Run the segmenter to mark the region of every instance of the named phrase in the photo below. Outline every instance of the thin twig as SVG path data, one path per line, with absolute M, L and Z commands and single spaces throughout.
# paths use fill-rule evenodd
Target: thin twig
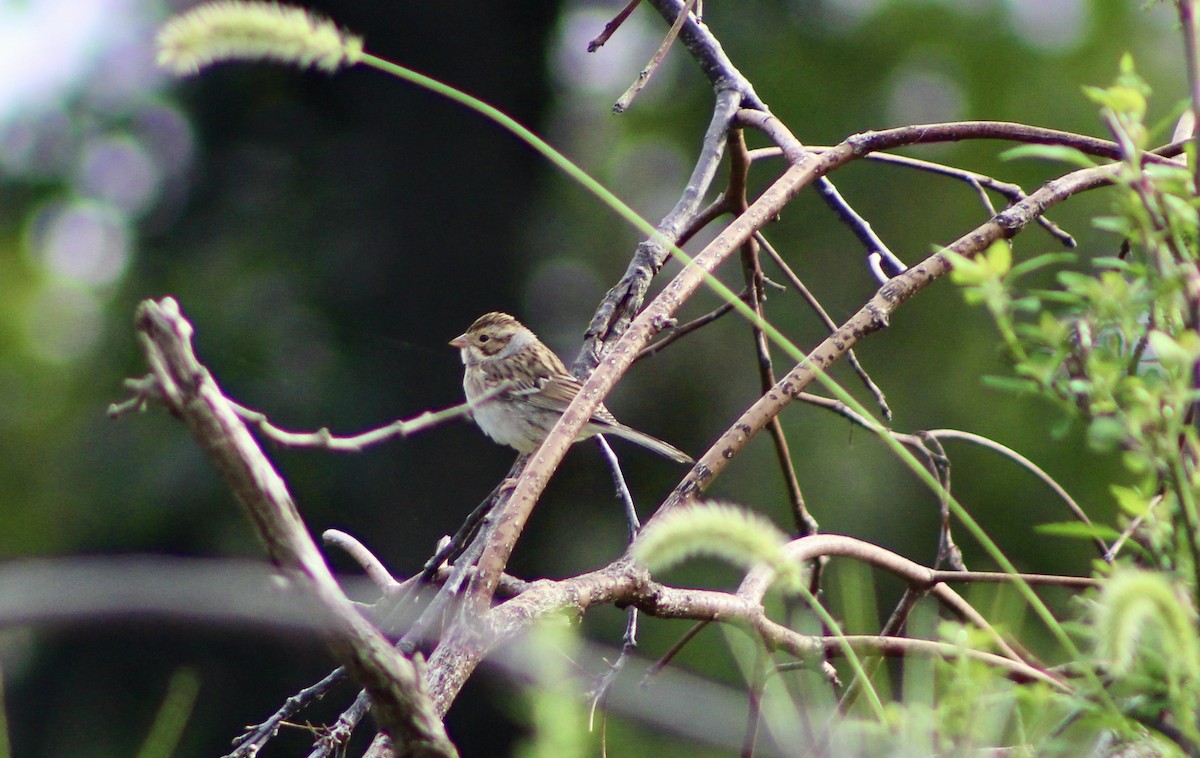
M 486 392 L 475 400 L 437 411 L 428 411 L 408 420 L 398 420 L 379 428 L 355 435 L 343 437 L 334 436 L 324 427 L 314 432 L 293 432 L 284 430 L 271 423 L 265 414 L 247 408 L 231 400 L 230 404 L 241 418 L 269 439 L 284 446 L 303 448 L 317 448 L 343 452 L 358 452 L 369 446 L 395 438 L 405 438 L 457 418 L 469 415 L 474 409 L 512 387 L 506 383 Z
M 898 636 L 904 628 L 911 613 L 919 601 L 928 594 L 928 590 L 908 585 L 880 632 L 880 636 Z M 856 676 L 845 689 L 838 701 L 838 713 L 847 714 L 863 690 L 870 683 Z M 864 662 L 864 672 L 868 680 L 873 677 L 875 671 L 882 662 L 882 658 Z
M 751 671 L 752 675 L 747 687 L 747 697 L 748 701 L 746 725 L 744 731 L 741 758 L 753 758 L 762 715 L 762 705 L 767 684 L 767 676 L 769 659 L 766 652 L 761 645 L 757 645 Z
M 706 314 L 684 324 L 672 326 L 660 332 L 665 336 L 642 349 L 636 357 L 635 362 L 651 357 L 664 349 L 676 341 L 724 316 L 733 310 L 733 305 L 726 303 Z
M 595 714 L 598 708 L 603 714 L 608 695 L 619 673 L 624 667 L 627 661 L 636 651 L 637 639 L 638 609 L 631 606 L 627 611 L 627 622 L 621 651 L 617 659 L 609 668 L 596 687 L 592 698 L 589 719 L 589 730 L 593 726 Z M 618 499 L 624 504 L 630 543 L 637 538 L 640 527 L 640 521 L 630 492 L 621 471 L 619 461 L 603 435 L 597 435 L 596 439 L 610 467 Z
M 701 71 L 708 79 L 715 91 L 731 90 L 737 92 L 743 107 L 767 111 L 767 106 L 758 96 L 751 83 L 730 60 L 720 43 L 698 16 L 683 14 L 685 21 L 679 32 L 679 38 L 684 47 L 697 63 Z M 685 4 L 680 0 L 646 0 L 668 24 L 674 23 L 680 16 Z
M 816 191 L 834 211 L 838 217 L 859 239 L 867 249 L 868 256 L 880 256 L 886 265 L 883 269 L 884 279 L 878 283 L 883 284 L 891 277 L 904 271 L 907 267 L 890 249 L 874 231 L 869 222 L 863 217 L 848 203 L 830 180 L 823 176 L 815 185 Z
M 360 691 L 356 698 L 349 707 L 341 713 L 334 725 L 325 730 L 309 753 L 307 758 L 328 758 L 344 748 L 357 726 L 365 715 L 370 711 L 370 700 L 366 695 L 365 691 Z
M 884 258 L 880 253 L 872 252 L 867 255 L 867 267 L 877 284 L 881 285 L 886 283 L 896 272 L 890 273 L 884 270 L 882 263 Z
M 1083 509 L 1059 483 L 1032 461 L 1014 450 L 992 439 L 961 430 L 945 429 L 936 429 L 926 432 L 932 437 L 939 439 L 954 439 L 975 444 L 1003 455 L 1014 461 L 1032 473 L 1054 491 L 1078 520 L 1089 527 L 1094 526 Z M 1102 556 L 1107 562 L 1111 562 L 1109 546 L 1097 535 L 1093 539 Z
M 322 699 L 326 693 L 338 684 L 347 679 L 348 674 L 344 667 L 339 667 L 318 682 L 301 690 L 286 700 L 276 713 L 235 740 L 234 750 L 224 758 L 251 758 L 259 753 L 263 746 L 278 733 L 280 727 L 295 714 L 312 703 Z
M 703 620 L 696 623 L 691 627 L 657 660 L 652 665 L 648 667 L 641 682 L 641 686 L 646 686 L 652 678 L 665 668 L 684 647 L 701 631 L 711 622 L 707 620 Z
M 925 455 L 930 455 L 922 435 L 937 439 L 955 439 L 976 444 L 1004 455 L 1028 470 L 1052 489 L 1054 493 L 1062 499 L 1074 516 L 1087 526 L 1093 526 L 1083 509 L 1058 482 L 1031 460 L 1012 449 L 994 440 L 962 430 L 938 429 L 911 434 L 905 434 L 888 430 L 873 420 L 859 415 L 839 401 L 805 392 L 801 392 L 797 399 L 807 403 L 833 411 L 864 428 L 877 433 L 886 432 L 912 449 L 920 451 Z M 1096 535 L 1094 541 L 1106 563 L 1112 561 L 1111 549 Z
M 791 286 L 797 291 L 830 332 L 837 331 L 837 324 L 833 321 L 820 303 L 782 257 L 761 233 L 756 233 L 755 237 L 763 247 Z M 876 384 L 860 362 L 855 352 L 852 348 L 847 354 L 847 362 L 867 390 L 871 393 L 885 420 L 892 420 L 892 412 L 882 389 Z
M 596 435 L 596 440 L 608 464 L 613 477 L 617 498 L 622 504 L 625 513 L 630 543 L 636 538 L 640 527 L 640 520 L 630 491 L 622 473 L 618 459 L 603 435 Z
M 149 374 L 142 377 L 124 379 L 123 385 L 131 392 L 131 397 L 124 401 L 111 403 L 106 411 L 110 419 L 116 419 L 133 412 L 142 412 L 146 410 L 151 402 L 159 402 L 163 399 L 160 386 L 154 374 Z
M 621 650 L 615 661 L 609 665 L 608 669 L 592 691 L 589 713 L 589 729 L 593 728 L 595 715 L 598 711 L 603 714 L 606 710 L 606 704 L 608 696 L 618 676 L 637 649 L 638 607 L 631 606 L 627 611 L 627 621 Z
M 1069 692 L 1071 687 L 1042 670 L 1006 657 L 945 642 L 906 637 L 888 637 L 880 635 L 846 635 L 839 638 L 829 637 L 821 640 L 824 649 L 828 655 L 844 655 L 847 645 L 855 654 L 888 657 L 905 657 L 915 655 L 952 659 L 963 658 L 984 663 L 999 670 L 1012 680 L 1019 682 L 1040 682 L 1048 685 L 1060 692 Z M 786 663 L 779 665 L 780 671 L 803 667 L 805 663 Z
M 1012 202 L 1019 202 L 1027 197 L 1025 191 L 1018 185 L 973 171 L 912 157 L 880 152 L 866 156 L 866 160 L 903 167 L 944 176 L 964 182 L 975 191 L 982 205 L 990 216 L 995 216 L 997 212 L 985 190 L 994 191 Z M 1063 230 L 1044 215 L 1036 222 L 1068 249 L 1078 246 L 1073 236 Z M 750 150 L 751 161 L 769 157 L 781 157 L 784 151 L 777 146 Z M 806 145 L 804 149 L 815 154 L 820 154 L 830 147 Z
M 507 484 L 512 481 L 512 476 L 519 472 L 524 464 L 525 456 L 518 456 L 508 474 L 468 516 L 452 538 L 440 546 L 433 556 L 426 562 L 420 575 L 420 580 L 426 583 L 430 581 L 440 566 L 447 561 L 453 562 L 477 533 L 479 526 L 495 506 L 502 495 Z
M 690 227 L 693 218 L 699 213 L 704 196 L 708 192 L 721 161 L 728 127 L 744 98 L 744 93 L 731 87 L 718 88 L 713 111 L 696 164 L 678 202 L 656 227 L 655 235 L 639 243 L 621 280 L 609 290 L 595 312 L 585 334 L 585 340 L 572 367 L 575 377 L 585 377 L 600 363 L 601 358 L 622 335 L 635 315 L 640 310 L 651 281 L 669 258 L 670 246 L 679 242 L 682 232 Z M 660 326 L 670 323 L 662 320 Z
M 641 0 L 630 0 L 630 2 L 611 20 L 606 24 L 602 32 L 587 44 L 587 52 L 591 53 L 595 51 L 605 44 L 612 35 L 624 22 L 633 11 L 640 4 Z
M 951 467 L 949 459 L 937 438 L 923 432 L 919 432 L 914 436 L 922 442 L 920 447 L 928 466 L 940 485 L 937 494 L 939 505 L 940 522 L 937 552 L 934 563 L 934 569 L 939 568 L 943 565 L 949 565 L 954 571 L 966 571 L 961 552 L 953 539 L 949 502 L 951 490 Z
M 329 529 L 322 533 L 322 540 L 326 545 L 339 548 L 357 562 L 364 570 L 368 577 L 380 590 L 383 595 L 393 593 L 402 586 L 371 551 L 356 538 L 340 530 L 334 529 Z
M 768 427 L 786 488 L 797 537 L 819 532 L 819 524 L 807 509 L 781 422 L 776 417 Z M 728 186 L 723 195 L 730 207 L 730 212 L 737 216 L 744 213 L 749 205 L 746 192 L 750 165 L 742 129 L 732 129 L 728 138 L 728 152 L 731 159 Z M 745 287 L 744 294 L 749 296 L 749 305 L 759 317 L 765 319 L 765 276 L 761 267 L 759 235 L 755 235 L 742 244 L 741 257 Z M 760 390 L 767 393 L 776 382 L 769 344 L 765 332 L 756 324 L 751 328 L 759 372 Z M 811 583 L 814 590 L 820 585 L 820 564 L 813 565 Z
M 959 121 L 911 125 L 888 129 L 862 132 L 848 137 L 844 143 L 859 148 L 856 156 L 865 158 L 867 154 L 890 150 L 905 145 L 930 144 L 952 141 L 991 139 L 1030 144 L 1062 145 L 1076 149 L 1083 153 L 1113 160 L 1125 160 L 1125 149 L 1115 141 L 1069 132 L 1014 122 L 994 121 Z M 766 111 L 748 108 L 738 111 L 736 123 L 764 131 L 782 150 L 789 163 L 794 164 L 810 151 L 798 142 L 778 119 Z M 1183 151 L 1191 139 L 1166 144 L 1140 154 L 1145 162 L 1172 166 L 1179 165 L 1172 159 Z M 823 148 L 818 154 L 822 157 L 840 150 L 840 146 Z
M 1126 541 L 1128 541 L 1136 532 L 1146 517 L 1150 515 L 1151 511 L 1162 501 L 1163 497 L 1161 493 L 1154 496 L 1149 503 L 1146 512 L 1141 514 L 1134 518 L 1105 554 L 1104 559 L 1109 563 L 1113 562 Z
M 672 24 L 663 40 L 645 68 L 640 73 L 635 81 L 617 101 L 613 107 L 613 111 L 618 114 L 623 113 L 629 108 L 633 100 L 648 82 L 651 77 L 661 64 L 697 0 L 688 0 Z

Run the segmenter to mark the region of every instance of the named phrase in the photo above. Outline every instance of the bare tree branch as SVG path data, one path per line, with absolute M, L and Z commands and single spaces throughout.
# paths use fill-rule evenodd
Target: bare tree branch
M 640 309 L 651 281 L 668 259 L 670 246 L 678 243 L 684 231 L 701 209 L 701 203 L 712 182 L 723 155 L 726 131 L 743 100 L 741 93 L 733 89 L 718 89 L 713 115 L 703 141 L 701 153 L 679 201 L 657 226 L 655 235 L 639 244 L 622 278 L 606 295 L 597 309 L 585 333 L 585 339 L 573 367 L 576 377 L 583 377 L 596 366 L 613 341 L 619 338 L 636 312 Z
M 663 40 L 647 65 L 639 74 L 636 80 L 617 101 L 613 107 L 614 112 L 623 113 L 628 109 L 637 95 L 646 85 L 661 64 L 679 32 L 680 28 L 687 19 L 697 0 L 686 0 L 685 4 L 672 24 Z
M 418 756 L 453 756 L 458 754 L 447 736 L 438 713 L 431 708 L 420 671 L 414 662 L 398 654 L 381 634 L 361 616 L 336 583 L 302 521 L 287 488 L 205 368 L 197 360 L 191 348 L 192 329 L 172 298 L 144 302 L 139 306 L 136 323 L 143 351 L 158 385 L 161 401 L 172 413 L 182 419 L 200 446 L 207 452 L 241 504 L 276 566 L 323 607 L 329 618 L 328 642 L 335 655 L 371 694 L 381 724 L 404 754 Z
M 886 283 L 867 304 L 818 346 L 749 409 L 711 446 L 667 500 L 660 512 L 676 507 L 702 491 L 755 434 L 816 379 L 816 370 L 825 371 L 862 339 L 886 326 L 892 312 L 949 270 L 949 263 L 939 254 L 935 254 Z M 948 246 L 949 250 L 967 256 L 981 252 L 994 241 L 1012 236 L 1051 206 L 1073 195 L 1110 182 L 1115 170 L 1114 165 L 1099 168 L 1080 170 L 1047 185 Z M 594 374 L 587 387 L 603 393 Z M 784 177 L 804 171 L 802 164 L 792 167 Z M 869 150 L 869 146 L 861 144 L 854 148 L 843 142 L 844 149 Z M 821 157 L 821 163 L 832 160 L 832 152 Z M 893 137 L 904 139 L 903 130 L 897 130 Z M 710 247 L 722 241 L 726 235 L 722 234 Z M 812 172 L 820 171 L 824 166 L 817 165 Z M 674 294 L 669 286 L 666 292 Z

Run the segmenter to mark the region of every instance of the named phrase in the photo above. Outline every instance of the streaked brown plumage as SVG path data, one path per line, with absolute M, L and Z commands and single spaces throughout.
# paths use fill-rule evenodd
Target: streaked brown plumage
M 478 318 L 466 332 L 449 343 L 459 349 L 465 367 L 463 385 L 467 400 L 474 401 L 504 382 L 511 382 L 511 387 L 472 409 L 476 423 L 492 439 L 522 452 L 530 452 L 538 446 L 582 387 L 567 370 L 562 361 L 527 328 L 509 314 L 492 312 Z M 681 463 L 693 463 L 691 458 L 669 444 L 618 422 L 608 409 L 601 404 L 579 434 L 577 441 L 602 433 L 621 437 Z

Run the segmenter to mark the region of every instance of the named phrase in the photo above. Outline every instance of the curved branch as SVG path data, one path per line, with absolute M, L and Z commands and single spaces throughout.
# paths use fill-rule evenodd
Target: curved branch
M 989 633 L 997 647 L 1013 660 L 1023 661 L 1022 657 L 1003 638 L 961 595 L 940 581 L 936 571 L 883 548 L 845 535 L 825 534 L 800 538 L 789 543 L 785 548 L 789 560 L 799 565 L 823 556 L 838 556 L 851 557 L 887 571 L 903 579 L 916 590 L 929 592 L 959 616 Z M 749 572 L 737 591 L 738 595 L 759 604 L 774 578 L 773 570 L 761 565 Z
M 983 651 L 966 648 L 949 643 L 915 638 L 875 635 L 846 635 L 840 639 L 831 637 L 823 638 L 824 654 L 829 656 L 844 655 L 845 644 L 858 655 L 889 657 L 905 657 L 915 655 L 930 657 L 965 658 L 979 662 L 1002 671 L 1010 678 L 1021 683 L 1040 682 L 1062 692 L 1071 692 L 1071 687 L 1042 670 L 1019 661 Z
M 1089 527 L 1093 526 L 1089 518 L 1080 506 L 1062 486 L 1034 462 L 1007 446 L 983 436 L 959 430 L 947 429 L 940 429 L 927 432 L 930 436 L 941 439 L 955 439 L 975 444 L 1003 455 L 1028 470 L 1049 487 L 1061 498 L 1075 517 Z M 1092 538 L 1100 552 L 1102 559 L 1109 563 L 1113 561 L 1109 546 L 1098 535 Z
M 759 600 L 739 590 L 738 595 L 720 591 L 670 587 L 652 581 L 639 566 L 630 562 L 621 562 L 592 573 L 565 580 L 536 582 L 528 592 L 499 606 L 489 614 L 486 634 L 492 641 L 490 648 L 523 632 L 535 619 L 566 610 L 579 615 L 596 604 L 631 604 L 654 617 L 733 623 L 749 628 L 771 648 L 783 650 L 812 665 L 839 644 L 839 638 L 803 635 L 768 618 Z M 1005 670 L 1007 674 L 1023 681 L 1043 681 L 1059 689 L 1067 688 L 1061 681 L 1012 654 L 1001 656 L 978 651 L 964 652 L 961 648 L 914 641 L 908 648 L 915 652 L 935 651 L 944 655 L 968 655 Z M 870 644 L 871 639 L 895 638 L 846 637 L 857 652 L 859 644 L 865 649 L 885 655 L 899 655 L 906 643 Z M 831 548 L 830 554 L 837 554 L 839 539 L 827 540 L 822 536 L 797 540 L 811 550 L 807 557 L 819 555 L 818 547 Z M 981 628 L 990 629 L 971 609 L 973 623 L 981 623 Z M 940 599 L 957 598 L 957 594 L 950 591 L 938 595 Z M 1001 646 L 1006 653 L 1012 653 L 1006 646 Z

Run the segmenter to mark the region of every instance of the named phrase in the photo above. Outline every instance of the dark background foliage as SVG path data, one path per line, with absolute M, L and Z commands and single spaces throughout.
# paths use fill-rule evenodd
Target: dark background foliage
M 571 360 L 592 308 L 623 270 L 638 235 L 505 132 L 452 104 L 366 69 L 328 76 L 265 65 L 224 66 L 178 84 L 147 74 L 153 30 L 164 9 L 116 1 L 112 26 L 124 36 L 86 72 L 38 99 L 6 98 L 0 120 L 0 371 L 0 552 L 5 558 L 136 553 L 221 557 L 261 555 L 231 497 L 179 424 L 160 412 L 110 422 L 103 408 L 124 395 L 120 380 L 145 372 L 130 328 L 133 309 L 144 297 L 174 295 L 197 328 L 197 350 L 229 395 L 289 428 L 353 432 L 460 401 L 461 367 L 447 341 L 485 310 L 510 310 Z M 772 109 L 808 144 L 828 144 L 868 128 L 966 118 L 999 119 L 1104 134 L 1080 84 L 1108 84 L 1127 50 L 1156 90 L 1153 112 L 1164 119 L 1183 92 L 1176 34 L 1163 7 L 1146 14 L 1133 2 L 810 2 L 707 3 L 708 23 Z M 387 3 L 352 0 L 314 5 L 366 38 L 368 50 L 474 93 L 539 132 L 653 221 L 673 204 L 690 168 L 711 104 L 711 90 L 678 49 L 627 115 L 615 117 L 608 108 L 643 64 L 666 27 L 645 8 L 600 51 L 587 58 L 581 49 L 617 6 L 591 3 Z M 0 646 L 13 748 L 17 755 L 128 755 L 139 745 L 172 672 L 187 665 L 200 676 L 200 697 L 184 738 L 184 754 L 218 755 L 243 724 L 264 717 L 288 694 L 322 676 L 333 664 L 317 642 L 233 630 L 133 623 L 5 630 Z M 1044 465 L 1101 521 L 1113 515 L 1107 486 L 1122 477 L 1119 462 L 1090 453 L 1076 432 L 1052 435 L 1049 408 L 983 388 L 979 376 L 1004 372 L 989 323 L 944 282 L 905 306 L 889 330 L 865 342 L 858 354 L 889 396 L 898 430 L 955 427 L 994 437 Z M 503 475 L 513 455 L 460 423 L 354 455 L 272 449 L 313 531 L 337 527 L 358 536 L 402 576 L 411 573 Z M 826 531 L 852 533 L 927 563 L 933 556 L 937 515 L 934 499 L 874 439 L 826 412 L 797 407 L 784 418 L 809 506 Z M 752 399 L 758 389 L 747 325 L 731 316 L 632 372 L 609 404 L 624 419 L 697 454 Z M 600 455 L 582 445 L 568 456 L 517 551 L 512 570 L 520 576 L 564 576 L 601 565 L 622 549 L 624 529 Z M 952 448 L 955 492 L 1022 569 L 1084 573 L 1092 557 L 1087 546 L 1033 533 L 1035 524 L 1066 519 L 1060 504 L 1033 477 L 984 451 Z M 987 218 L 970 190 L 950 181 L 864 162 L 833 177 L 844 194 L 902 258 L 912 263 Z M 856 241 L 815 198 L 800 197 L 768 234 L 837 320 L 852 313 L 875 289 Z M 117 274 L 90 278 L 46 253 L 55 213 L 74 206 L 110 213 L 133 175 L 95 170 L 95 145 L 136 145 L 159 167 L 150 199 L 113 222 L 127 242 Z M 465 755 L 502 755 L 519 729 L 505 678 L 484 672 L 451 714 L 451 733 Z M 713 492 L 787 522 L 785 495 L 765 437 L 721 479 Z M 966 143 L 911 151 L 916 155 L 985 172 L 1034 188 L 1058 167 L 999 160 L 997 143 Z M 682 472 L 633 448 L 619 447 L 638 503 L 649 510 Z M 1087 225 L 1106 198 L 1097 193 L 1052 213 L 1090 255 L 1111 255 L 1118 243 Z M 821 337 L 821 326 L 791 293 L 774 293 L 767 314 L 805 347 Z M 712 634 L 681 660 L 710 676 L 734 680 L 721 638 Z M 646 654 L 660 653 L 685 626 L 653 621 L 642 627 Z M 672 574 L 674 580 L 727 587 L 733 575 L 705 566 Z M 616 645 L 623 616 L 614 610 L 586 621 L 597 638 Z M 1036 228 L 1016 241 L 1018 257 L 1058 248 Z M 718 302 L 702 294 L 683 315 L 697 315 Z M 974 545 L 964 540 L 968 566 L 987 569 Z M 731 269 L 721 278 L 740 289 L 741 272 Z M 764 184 L 777 162 L 754 174 Z

